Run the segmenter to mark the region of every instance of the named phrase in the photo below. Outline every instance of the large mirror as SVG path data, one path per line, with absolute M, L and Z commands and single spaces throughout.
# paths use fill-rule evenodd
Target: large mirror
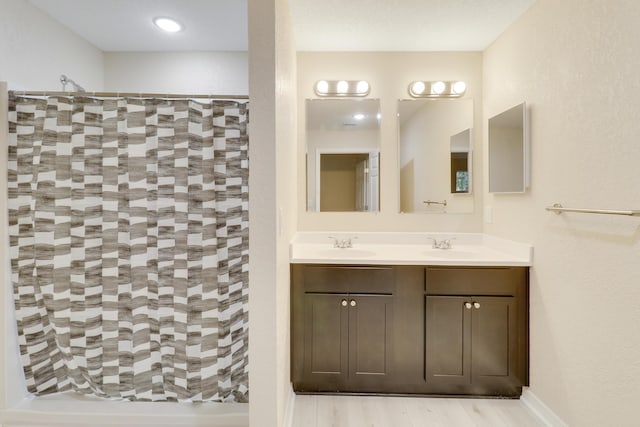
M 474 211 L 472 162 L 473 144 L 473 99 L 399 100 L 398 105 L 400 192 L 400 212 L 463 213 L 470 213 Z
M 488 151 L 489 155 L 489 193 L 523 193 L 528 186 L 528 144 L 526 118 L 526 104 L 522 103 L 507 110 L 489 119 L 488 131 L 489 135 Z
M 379 165 L 380 135 L 379 130 L 380 114 L 379 101 L 375 99 L 352 100 L 348 99 L 314 99 L 306 101 L 307 194 L 307 207 L 309 211 L 338 212 L 356 211 L 365 212 L 374 212 L 379 210 Z

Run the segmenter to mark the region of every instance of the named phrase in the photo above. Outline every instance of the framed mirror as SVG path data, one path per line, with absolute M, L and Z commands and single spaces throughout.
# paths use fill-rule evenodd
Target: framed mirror
M 379 99 L 308 99 L 306 103 L 307 196 L 307 207 L 308 211 L 329 212 L 374 212 L 379 210 L 379 188 L 380 114 Z
M 529 185 L 528 148 L 526 103 L 521 103 L 489 119 L 488 127 L 489 181 L 489 193 L 520 193 L 525 192 Z
M 400 212 L 463 213 L 472 213 L 474 209 L 474 202 L 472 194 L 473 178 L 472 162 L 473 156 L 473 99 L 423 99 L 419 100 L 398 100 L 398 134 L 400 185 Z

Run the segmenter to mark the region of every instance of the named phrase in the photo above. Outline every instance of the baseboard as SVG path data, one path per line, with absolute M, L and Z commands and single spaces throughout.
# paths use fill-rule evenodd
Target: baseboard
M 285 407 L 283 422 L 283 427 L 293 427 L 293 419 L 295 404 L 295 394 L 292 388 L 290 388 Z
M 520 399 L 522 403 L 535 413 L 537 417 L 549 427 L 568 427 L 568 425 L 558 416 L 541 400 L 528 388 L 524 388 Z

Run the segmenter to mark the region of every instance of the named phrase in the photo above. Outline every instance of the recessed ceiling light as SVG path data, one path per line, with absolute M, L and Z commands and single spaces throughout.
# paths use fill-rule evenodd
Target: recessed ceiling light
M 175 33 L 183 30 L 184 28 L 182 24 L 171 18 L 163 17 L 158 17 L 153 19 L 154 24 L 161 29 L 167 32 Z

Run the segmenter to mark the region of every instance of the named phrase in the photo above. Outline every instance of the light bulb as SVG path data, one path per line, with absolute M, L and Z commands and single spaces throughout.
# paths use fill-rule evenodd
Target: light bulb
M 346 93 L 348 90 L 349 85 L 347 81 L 342 80 L 337 83 L 337 93 Z
M 356 120 L 363 120 L 365 116 L 365 115 L 361 113 L 356 113 L 358 114 L 354 114 L 353 117 Z
M 329 92 L 328 91 L 329 85 L 327 81 L 321 80 L 316 83 L 316 92 L 321 94 L 325 94 Z
M 433 83 L 431 89 L 433 94 L 439 95 L 443 93 L 446 87 L 445 83 L 441 81 L 436 81 L 438 82 Z
M 419 81 L 412 83 L 411 90 L 412 92 L 417 95 L 424 93 L 425 87 L 426 89 L 424 82 L 420 81 Z
M 466 83 L 463 81 L 458 81 L 453 84 L 453 91 L 451 91 L 455 94 L 463 94 L 466 90 Z
M 357 84 L 357 93 L 362 94 L 364 94 L 368 92 L 369 90 L 369 85 L 367 81 L 359 81 Z

